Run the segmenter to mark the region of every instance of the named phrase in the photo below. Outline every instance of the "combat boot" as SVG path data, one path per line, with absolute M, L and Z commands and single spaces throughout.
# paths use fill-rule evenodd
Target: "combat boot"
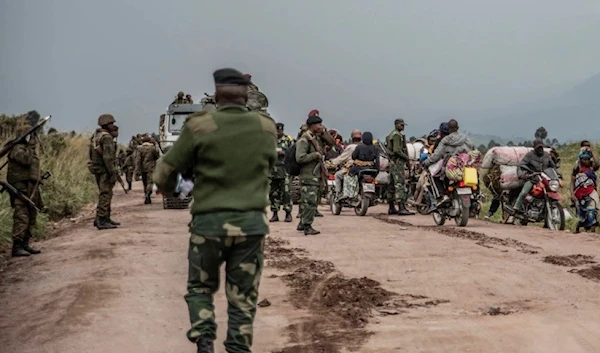
M 279 222 L 278 214 L 277 212 L 273 212 L 273 216 L 272 217 L 269 221 L 270 222 Z
M 299 223 L 297 227 L 297 231 L 304 231 L 306 227 L 305 226 L 304 224 L 300 223 Z
M 23 243 L 23 249 L 31 254 L 39 254 L 42 252 L 38 249 L 36 249 L 29 246 L 29 241 L 32 236 L 31 231 L 27 230 L 27 235 Z
M 286 223 L 292 222 L 293 219 L 292 216 L 291 212 L 286 212 L 286 214 L 284 222 L 288 222 Z
M 394 201 L 390 201 L 388 202 L 389 206 L 388 211 L 388 215 L 394 215 L 398 214 L 398 211 L 395 206 L 395 202 Z
M 213 340 L 211 340 L 207 338 L 201 337 L 197 342 L 197 349 L 198 347 L 197 353 L 214 353 L 214 347 Z
M 128 191 L 131 191 L 132 189 L 132 184 L 130 183 L 128 183 Z
M 145 195 L 145 200 L 144 204 L 151 204 L 151 200 L 150 195 L 151 194 L 147 193 Z
M 25 250 L 23 246 L 23 242 L 20 240 L 15 239 L 13 240 L 12 253 L 12 257 L 24 257 L 32 255 L 27 251 Z
M 321 232 L 316 230 L 310 225 L 306 226 L 305 226 L 304 230 L 304 234 L 307 235 L 316 235 L 321 233 Z
M 112 220 L 109 216 L 108 221 L 109 223 L 116 226 L 120 226 L 121 224 L 122 223 Z
M 112 224 L 104 218 L 99 218 L 97 224 L 97 228 L 100 230 L 109 229 L 113 229 L 117 228 L 117 226 Z
M 410 211 L 406 209 L 405 205 L 399 203 L 398 212 L 397 214 L 402 216 L 415 215 L 415 213 Z

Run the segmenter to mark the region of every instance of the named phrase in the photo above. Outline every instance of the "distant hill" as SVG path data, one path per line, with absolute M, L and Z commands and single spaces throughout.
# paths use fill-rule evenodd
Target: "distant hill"
M 486 146 L 492 141 L 493 141 L 499 144 L 504 145 L 508 144 L 509 142 L 513 142 L 514 144 L 518 144 L 529 139 L 521 137 L 503 137 L 492 135 L 486 135 L 468 132 L 469 131 L 465 131 L 465 132 L 471 141 L 475 146 L 485 145 Z

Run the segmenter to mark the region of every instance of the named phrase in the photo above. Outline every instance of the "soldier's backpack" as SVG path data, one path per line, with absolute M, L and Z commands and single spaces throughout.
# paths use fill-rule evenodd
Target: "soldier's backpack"
M 299 175 L 301 170 L 301 166 L 296 160 L 296 144 L 294 144 L 287 149 L 284 158 L 284 167 L 287 173 L 292 176 L 297 176 Z

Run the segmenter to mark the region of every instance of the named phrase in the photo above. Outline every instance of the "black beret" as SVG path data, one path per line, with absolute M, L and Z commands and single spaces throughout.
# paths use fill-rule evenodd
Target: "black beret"
M 243 86 L 247 86 L 252 82 L 248 78 L 243 75 L 240 71 L 230 68 L 220 69 L 216 70 L 213 74 L 215 86 L 226 86 L 230 85 Z
M 284 124 L 282 123 L 276 123 L 276 126 L 277 130 L 284 130 Z
M 400 124 L 405 125 L 406 125 L 404 121 L 405 120 L 398 118 L 400 119 L 396 119 L 394 123 L 396 125 Z
M 311 125 L 315 124 L 322 123 L 322 119 L 318 116 L 314 115 L 314 116 L 309 117 L 306 122 L 307 125 Z

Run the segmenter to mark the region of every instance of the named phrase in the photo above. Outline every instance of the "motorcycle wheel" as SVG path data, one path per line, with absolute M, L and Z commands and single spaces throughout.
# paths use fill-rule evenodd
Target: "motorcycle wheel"
M 432 212 L 432 216 L 434 221 L 437 226 L 442 226 L 445 224 L 446 218 L 442 212 L 444 211 L 436 211 Z
M 342 206 L 341 203 L 337 202 L 335 202 L 335 193 L 331 193 L 329 199 L 330 209 L 333 215 L 340 215 L 342 210 Z
M 565 229 L 565 216 L 563 208 L 558 202 L 553 202 L 549 204 L 548 209 L 546 213 L 546 224 L 550 230 L 559 230 L 561 231 Z
M 453 202 L 453 204 L 456 208 L 456 205 L 460 211 L 458 215 L 454 218 L 456 225 L 460 227 L 465 227 L 468 223 L 469 218 L 470 214 L 470 209 L 466 206 L 462 200 L 463 199 L 457 198 L 459 199 L 454 199 L 457 201 Z
M 361 216 L 365 216 L 367 212 L 368 208 L 370 204 L 370 198 L 365 196 L 362 196 L 362 198 L 359 204 L 355 207 L 355 211 L 356 215 Z

